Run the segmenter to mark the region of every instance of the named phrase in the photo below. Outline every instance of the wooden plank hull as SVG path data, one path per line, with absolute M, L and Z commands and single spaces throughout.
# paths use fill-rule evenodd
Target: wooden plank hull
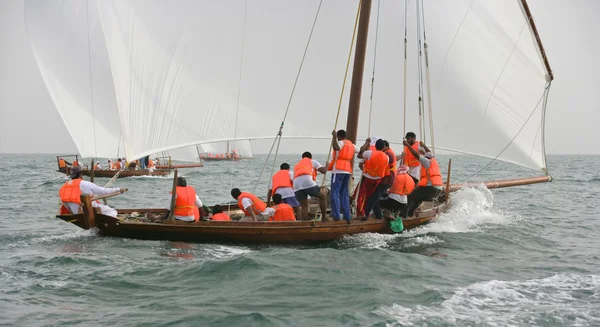
M 280 222 L 204 221 L 190 223 L 175 221 L 164 221 L 160 223 L 130 220 L 123 220 L 96 213 L 94 219 L 94 224 L 98 229 L 100 234 L 106 236 L 150 240 L 163 240 L 208 243 L 257 244 L 318 244 L 330 242 L 346 235 L 352 235 L 364 233 L 376 233 L 389 234 L 393 233 L 388 219 L 372 219 L 365 221 L 355 219 L 349 224 L 345 221 L 332 221 L 328 222 L 312 221 Z M 443 203 L 436 207 L 426 209 L 403 221 L 406 229 L 410 229 L 427 223 L 448 207 Z M 86 229 L 90 224 L 84 214 L 57 216 L 59 218 Z M 163 209 L 126 209 L 118 210 L 120 214 L 130 214 L 134 212 L 147 216 L 160 216 L 167 212 Z
M 156 169 L 152 171 L 147 169 L 142 170 L 123 170 L 117 178 L 121 178 L 137 176 L 168 176 L 174 170 L 170 169 Z M 110 178 L 114 177 L 118 171 L 114 170 L 94 170 L 94 177 L 97 178 L 101 177 Z M 84 169 L 81 173 L 85 176 L 90 176 L 91 172 L 89 169 Z M 58 172 L 66 173 L 64 170 Z

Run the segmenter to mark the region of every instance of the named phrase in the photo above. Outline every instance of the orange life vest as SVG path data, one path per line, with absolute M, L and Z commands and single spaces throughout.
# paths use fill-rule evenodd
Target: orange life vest
M 294 167 L 294 178 L 297 178 L 298 176 L 307 175 L 311 175 L 314 181 L 316 181 L 316 171 L 313 167 L 312 163 L 312 159 L 308 158 L 304 158 L 298 162 Z
M 250 216 L 247 210 L 243 208 L 242 201 L 245 198 L 249 198 L 253 203 L 251 207 L 253 210 L 255 214 L 259 214 L 263 212 L 267 208 L 266 204 L 253 194 L 245 192 L 242 192 L 238 198 L 238 207 L 244 212 L 246 216 Z
M 335 163 L 335 169 L 344 171 L 352 173 L 352 166 L 351 161 L 354 157 L 354 145 L 348 140 L 343 140 L 344 146 L 338 151 L 333 151 L 333 159 L 328 165 L 328 170 L 332 171 L 334 167 L 334 161 Z M 337 155 L 339 151 L 339 156 Z
M 364 172 L 374 177 L 384 177 L 387 169 L 388 171 L 388 164 L 389 160 L 387 155 L 382 151 L 376 150 L 371 153 L 371 159 L 365 160 L 364 167 Z
M 268 221 L 296 221 L 294 210 L 290 205 L 283 203 L 270 207 L 275 210 L 275 212 L 274 216 L 270 217 Z
M 443 186 L 443 183 L 440 171 L 439 166 L 436 159 L 432 158 L 433 159 L 429 159 L 430 163 L 430 167 L 427 169 L 421 166 L 421 176 L 418 185 L 422 187 L 427 186 L 428 179 L 431 179 L 431 186 Z
M 149 159 L 148 162 L 148 168 L 154 168 L 155 166 L 154 161 L 151 159 Z
M 415 186 L 414 180 L 407 174 L 401 174 L 396 176 L 393 184 L 389 191 L 391 193 L 402 195 L 408 195 L 414 190 Z
M 213 221 L 229 221 L 231 220 L 229 216 L 226 214 L 221 212 L 213 215 L 212 218 Z
M 58 164 L 59 164 L 59 168 L 64 168 L 66 167 L 66 163 L 64 159 L 60 158 Z
M 281 170 L 272 176 L 272 191 L 274 195 L 279 187 L 287 187 L 292 188 L 292 181 L 290 178 L 289 174 L 289 170 Z
M 199 218 L 199 211 L 197 206 L 195 205 L 196 201 L 196 193 L 192 186 L 176 186 L 176 199 L 174 211 L 174 215 L 179 216 L 194 216 L 195 219 Z
M 72 166 L 75 167 L 79 166 L 79 164 L 77 160 L 75 160 L 72 162 Z
M 388 150 L 384 152 L 387 153 L 391 155 L 392 160 L 389 164 L 388 169 L 386 169 L 385 176 L 387 176 L 391 174 L 391 172 L 395 172 L 397 170 L 396 163 L 397 163 L 396 156 L 394 152 L 391 148 L 388 148 Z
M 62 203 L 60 210 L 60 214 L 71 214 L 70 210 L 64 204 L 68 202 L 75 203 L 81 205 L 80 195 L 81 196 L 80 184 L 83 179 L 79 178 L 78 179 L 70 180 L 65 183 L 59 190 L 59 196 Z
M 410 167 L 415 167 L 420 165 L 419 161 L 410 151 L 407 146 L 404 146 L 404 164 Z M 417 141 L 415 141 L 411 147 L 418 153 L 419 151 L 419 144 L 421 144 Z
M 117 161 L 115 165 L 114 163 L 114 169 L 119 170 L 121 170 L 121 163 Z

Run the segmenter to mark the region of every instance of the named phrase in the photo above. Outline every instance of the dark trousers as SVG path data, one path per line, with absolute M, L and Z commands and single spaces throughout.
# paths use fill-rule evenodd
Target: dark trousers
M 386 198 L 382 200 L 380 200 L 380 206 L 385 209 L 392 210 L 390 211 L 396 212 L 402 209 L 407 205 L 390 198 Z
M 437 196 L 440 192 L 442 191 L 432 186 L 426 186 L 424 187 L 418 186 L 408 195 L 408 199 L 406 207 L 401 211 L 400 215 L 405 218 L 413 216 L 415 210 L 420 206 L 422 202 L 426 200 L 430 200 Z
M 389 185 L 383 183 L 379 183 L 372 194 L 368 198 L 365 207 L 365 216 L 368 218 L 372 209 L 376 218 L 381 219 L 383 218 L 383 215 L 381 209 L 379 200 L 381 196 L 389 186 Z

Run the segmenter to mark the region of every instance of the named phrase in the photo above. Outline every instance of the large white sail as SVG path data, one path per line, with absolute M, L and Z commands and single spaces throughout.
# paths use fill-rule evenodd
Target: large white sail
M 133 0 L 129 1 L 99 0 L 98 7 L 111 69 L 125 149 L 128 157 L 133 158 L 170 149 L 209 142 L 274 136 L 280 126 L 320 1 L 236 0 L 219 2 L 183 0 L 175 2 Z M 424 20 L 429 52 L 433 114 L 437 147 L 501 160 L 536 169 L 545 169 L 543 126 L 545 109 L 543 97 L 547 84 L 542 60 L 519 1 L 461 0 L 450 1 L 424 1 Z M 407 130 L 403 129 L 403 105 L 404 2 L 380 1 L 381 10 L 377 10 L 378 1 L 374 0 L 360 114 L 359 135 L 373 134 L 394 141 L 400 141 L 406 131 L 418 132 L 417 106 L 418 86 L 417 63 L 416 1 L 410 1 L 406 12 L 408 33 Z M 358 1 L 335 0 L 323 2 L 284 127 L 285 137 L 327 137 L 333 127 Z M 377 22 L 377 54 L 372 114 L 368 109 Z M 346 90 L 338 128 L 345 127 L 348 89 Z M 65 84 L 62 79 L 50 80 L 46 78 L 47 83 Z M 77 93 L 78 87 L 68 87 L 70 93 Z M 430 141 L 428 128 L 425 141 Z
M 72 0 L 56 2 L 26 0 L 24 4 L 26 28 L 39 69 L 51 96 L 80 154 L 85 157 L 113 157 L 118 152 L 120 128 L 112 78 L 102 31 L 95 1 L 84 1 Z

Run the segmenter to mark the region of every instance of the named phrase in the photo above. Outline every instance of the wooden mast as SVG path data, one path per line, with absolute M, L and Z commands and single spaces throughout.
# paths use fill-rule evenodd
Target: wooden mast
M 368 36 L 368 33 L 372 0 L 361 0 L 357 39 L 355 51 L 352 78 L 350 97 L 349 101 L 348 114 L 346 130 L 347 134 L 347 139 L 353 143 L 356 144 L 360 106 L 364 68 Z

